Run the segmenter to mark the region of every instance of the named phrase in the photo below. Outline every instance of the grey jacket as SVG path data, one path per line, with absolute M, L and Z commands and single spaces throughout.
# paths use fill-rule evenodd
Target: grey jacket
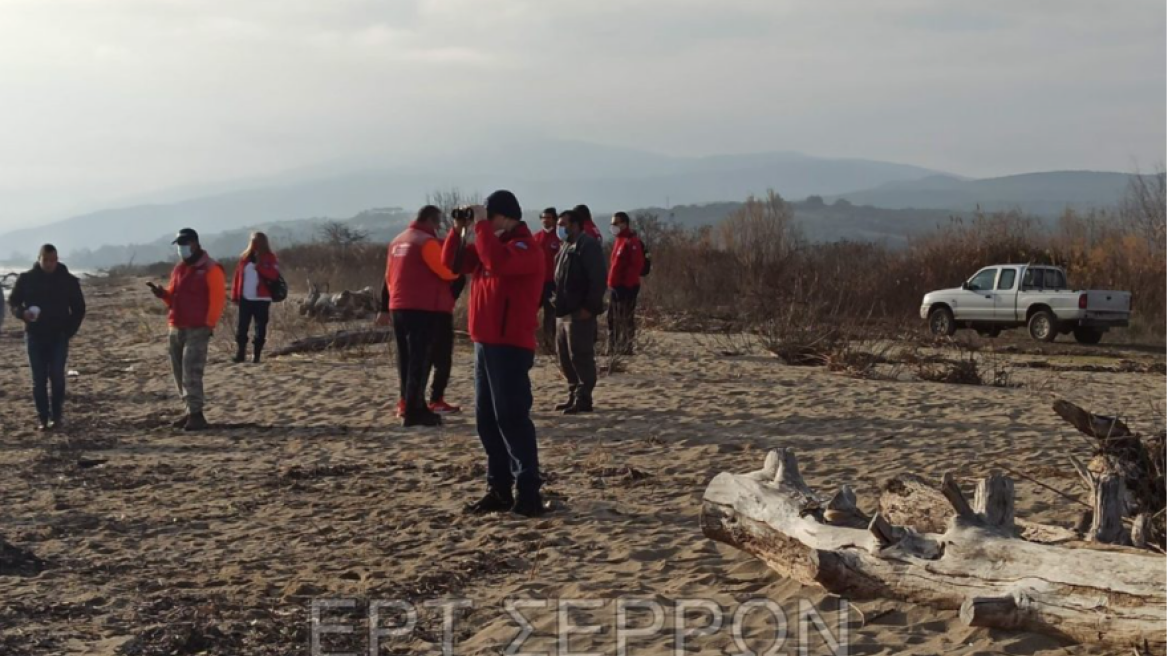
M 607 284 L 607 275 L 603 250 L 599 242 L 594 238 L 586 234 L 581 234 L 574 242 L 562 248 L 556 258 L 555 277 L 555 289 L 552 301 L 556 316 L 561 317 L 572 315 L 581 309 L 586 309 L 596 317 L 604 312 L 604 297 Z

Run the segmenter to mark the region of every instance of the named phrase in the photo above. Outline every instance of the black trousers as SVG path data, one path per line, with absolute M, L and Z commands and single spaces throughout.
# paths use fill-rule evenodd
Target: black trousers
M 423 413 L 427 410 L 424 395 L 425 386 L 429 378 L 432 363 L 433 345 L 437 333 L 436 326 L 443 313 L 417 310 L 392 310 L 391 315 L 397 346 L 399 379 L 401 398 L 405 398 L 407 414 Z
M 454 341 L 453 314 L 449 313 L 438 313 L 434 326 L 433 348 L 431 357 L 434 370 L 431 386 L 430 401 L 435 402 L 442 401 L 451 375 Z
M 633 351 L 633 345 L 635 340 L 636 326 L 635 313 L 640 287 L 621 287 L 611 289 L 610 304 L 608 315 L 609 341 L 609 354 L 618 354 L 631 355 Z
M 255 346 L 262 348 L 266 341 L 267 328 L 269 321 L 271 302 L 267 301 L 253 301 L 241 298 L 239 305 L 238 322 L 236 336 L 236 343 L 243 348 L 247 344 L 250 327 L 253 320 L 255 324 L 255 335 L 254 342 Z

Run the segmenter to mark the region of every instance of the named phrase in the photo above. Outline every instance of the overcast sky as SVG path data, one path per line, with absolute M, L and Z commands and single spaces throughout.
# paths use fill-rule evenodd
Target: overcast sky
M 516 135 L 577 139 L 684 156 L 794 149 L 810 154 L 891 160 L 975 176 L 1055 169 L 1151 170 L 1165 159 L 1165 0 L 983 0 L 958 3 L 945 0 L 571 0 L 0 0 L 0 227 L 19 227 L 169 188 L 266 175 L 326 163 L 397 161 L 428 148 Z

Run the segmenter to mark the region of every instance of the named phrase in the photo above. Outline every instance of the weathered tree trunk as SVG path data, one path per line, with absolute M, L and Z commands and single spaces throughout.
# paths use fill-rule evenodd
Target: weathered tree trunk
M 901 525 L 911 525 L 924 532 L 942 533 L 946 530 L 951 519 L 955 514 L 953 507 L 941 492 L 921 477 L 913 474 L 900 474 L 890 479 L 884 484 L 879 502 L 880 513 L 891 523 Z M 1074 531 L 1066 528 L 1042 524 L 1015 518 L 1013 522 L 1016 535 L 1030 542 L 1055 544 L 1080 540 L 1081 536 Z
M 1095 415 L 1071 403 L 1061 400 L 1054 403 L 1054 411 L 1083 434 L 1095 440 L 1096 448 L 1092 458 L 1086 465 L 1069 455 L 1072 464 L 1088 488 L 1092 502 L 1092 515 L 1089 522 L 1091 539 L 1100 542 L 1122 544 L 1135 537 L 1139 537 L 1142 544 L 1158 546 L 1162 551 L 1167 545 L 1164 517 L 1166 498 L 1165 476 L 1166 472 L 1165 436 L 1163 432 L 1148 437 L 1133 433 L 1128 426 L 1116 418 Z M 1123 519 L 1138 515 L 1147 515 L 1139 536 L 1130 535 L 1122 525 Z
M 987 503 L 980 514 L 971 507 L 952 477 L 946 476 L 943 493 L 953 516 L 942 533 L 922 532 L 892 523 L 880 512 L 872 518 L 869 530 L 824 524 L 821 499 L 802 481 L 792 451 L 784 450 L 769 453 L 763 469 L 746 475 L 720 474 L 711 482 L 704 495 L 701 523 L 704 534 L 757 556 L 776 571 L 807 584 L 817 584 L 846 598 L 890 597 L 952 610 L 965 607 L 961 615 L 972 625 L 1031 630 L 1084 642 L 1145 646 L 1157 653 L 1165 653 L 1165 558 L 1154 554 L 1066 548 L 1017 540 L 1007 526 L 986 521 L 1006 518 L 1005 503 L 992 501 L 1009 486 L 987 482 Z
M 1125 491 L 1122 477 L 1114 474 L 1108 474 L 1096 482 L 1093 497 L 1093 520 L 1090 532 L 1091 539 L 1097 542 L 1111 544 L 1124 544 L 1128 537 L 1122 521 L 1126 514 Z
M 330 335 L 317 336 L 298 340 L 287 346 L 270 351 L 269 357 L 273 357 L 299 353 L 317 352 L 329 349 L 343 349 L 361 345 L 385 343 L 395 338 L 392 330 L 384 328 L 372 328 L 367 330 L 349 331 L 340 331 Z

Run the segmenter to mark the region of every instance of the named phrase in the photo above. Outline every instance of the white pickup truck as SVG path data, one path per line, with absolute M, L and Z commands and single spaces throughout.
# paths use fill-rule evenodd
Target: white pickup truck
M 950 337 L 959 327 L 972 328 L 983 334 L 995 337 L 1004 329 L 1026 326 L 1032 338 L 1039 341 L 1051 342 L 1060 334 L 1073 333 L 1077 342 L 1096 345 L 1111 327 L 1127 327 L 1130 315 L 1131 293 L 1124 291 L 1094 290 L 1073 290 L 1068 284 L 1063 269 L 1051 266 L 1011 265 L 994 265 L 980 270 L 958 288 L 931 292 L 925 295 L 920 310 L 920 317 L 927 320 L 931 333 Z

